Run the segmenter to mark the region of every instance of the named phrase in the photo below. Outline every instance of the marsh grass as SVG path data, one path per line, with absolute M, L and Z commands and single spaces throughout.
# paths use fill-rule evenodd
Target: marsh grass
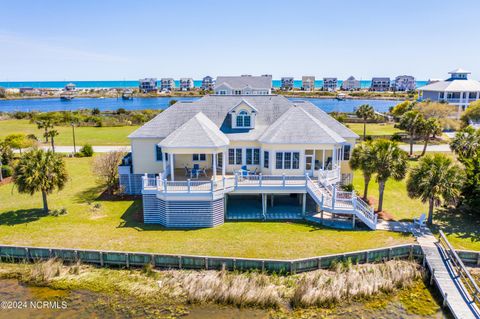
M 78 264 L 64 265 L 59 260 L 53 259 L 29 265 L 0 264 L 0 278 L 4 278 L 15 272 L 17 278 L 31 284 L 47 286 L 59 289 L 86 290 L 109 294 L 120 294 L 126 298 L 133 298 L 147 305 L 161 305 L 216 304 L 273 309 L 304 309 L 314 307 L 327 309 L 353 301 L 361 302 L 400 291 L 404 288 L 408 288 L 423 275 L 419 264 L 406 261 L 390 261 L 378 264 L 353 265 L 347 262 L 338 264 L 335 269 L 314 271 L 308 273 L 286 276 L 256 272 L 237 272 L 206 270 L 201 271 L 169 270 L 159 271 L 148 265 L 141 269 L 123 270 L 115 270 Z

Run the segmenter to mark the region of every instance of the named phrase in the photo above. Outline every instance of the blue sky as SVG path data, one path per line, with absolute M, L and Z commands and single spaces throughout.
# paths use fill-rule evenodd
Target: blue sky
M 36 0 L 9 1 L 2 0 L 0 14 L 0 81 L 45 80 L 112 80 L 135 79 L 142 77 L 192 77 L 198 79 L 205 75 L 270 74 L 274 77 L 312 75 L 319 77 L 336 76 L 342 79 L 350 75 L 365 79 L 375 76 L 395 76 L 399 74 L 412 74 L 419 79 L 444 78 L 451 69 L 462 67 L 472 71 L 474 78 L 480 78 L 480 51 L 478 15 L 480 11 L 480 1 L 448 0 L 360 1 L 347 0 L 337 1 L 252 1 L 248 0 L 236 1 L 118 1 L 103 0 L 62 1 Z

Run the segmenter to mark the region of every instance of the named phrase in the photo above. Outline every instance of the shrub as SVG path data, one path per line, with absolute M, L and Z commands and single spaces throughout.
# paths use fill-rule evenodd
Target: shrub
M 397 132 L 398 133 L 394 133 L 391 137 L 390 139 L 391 141 L 400 142 L 402 141 L 402 135 Z
M 13 169 L 12 167 L 7 165 L 3 165 L 1 168 L 3 178 L 9 177 L 13 175 Z
M 355 189 L 354 188 L 353 184 L 349 183 L 351 184 L 342 185 L 342 190 L 349 192 L 351 192 Z
M 56 217 L 63 215 L 66 215 L 67 214 L 67 210 L 66 208 L 63 208 L 59 209 L 53 210 L 49 212 L 49 215 Z
M 100 113 L 100 109 L 95 107 L 95 108 L 92 109 L 91 114 L 94 115 L 99 115 Z
M 94 153 L 93 147 L 89 144 L 86 144 L 80 149 L 79 153 L 81 157 L 92 157 Z

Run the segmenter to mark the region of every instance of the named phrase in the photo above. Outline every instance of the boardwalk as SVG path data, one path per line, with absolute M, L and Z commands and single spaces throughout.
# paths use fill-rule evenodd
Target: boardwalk
M 424 253 L 426 265 L 433 274 L 433 278 L 437 285 L 442 295 L 446 297 L 445 305 L 449 307 L 455 318 L 462 319 L 480 319 L 480 312 L 477 306 L 470 301 L 470 297 L 466 295 L 464 286 L 459 277 L 454 270 L 450 261 L 446 256 L 445 250 L 438 244 L 438 240 L 434 237 L 428 228 L 421 231 L 413 229 L 413 232 Z

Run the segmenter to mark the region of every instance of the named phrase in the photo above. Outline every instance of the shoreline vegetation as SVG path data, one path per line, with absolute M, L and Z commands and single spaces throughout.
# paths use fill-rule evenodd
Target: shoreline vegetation
M 157 270 L 150 266 L 139 269 L 123 269 L 101 268 L 80 264 L 65 265 L 59 260 L 52 259 L 44 262 L 29 264 L 0 263 L 0 280 L 15 279 L 24 284 L 68 291 L 84 290 L 107 296 L 111 300 L 109 306 L 120 312 L 129 311 L 121 308 L 122 301 L 128 301 L 130 310 L 143 309 L 141 314 L 150 317 L 179 317 L 194 313 L 196 308 L 200 306 L 229 307 L 250 310 L 261 309 L 271 318 L 301 318 L 322 315 L 345 314 L 346 309 L 359 304 L 365 313 L 378 311 L 383 312 L 394 304 L 402 314 L 430 317 L 437 314 L 441 311 L 438 303 L 424 283 L 425 276 L 422 269 L 418 263 L 406 261 L 393 261 L 377 264 L 354 265 L 350 262 L 338 263 L 328 270 L 319 270 L 302 274 L 285 276 L 277 274 L 268 275 L 260 272 L 229 272 L 224 270 L 216 271 Z
M 394 91 L 381 92 L 369 91 L 365 89 L 356 91 L 346 91 L 340 90 L 331 92 L 322 90 L 308 91 L 295 90 L 291 91 L 283 91 L 275 88 L 272 93 L 285 96 L 291 98 L 308 98 L 329 99 L 336 98 L 338 93 L 344 93 L 346 99 L 364 99 L 366 98 L 376 100 L 412 100 L 416 98 L 415 93 L 409 92 L 392 92 Z M 0 101 L 4 100 L 53 99 L 59 98 L 63 91 L 60 89 L 37 89 L 37 91 L 24 93 L 14 92 L 8 90 L 2 95 L 0 95 Z M 188 91 L 177 91 L 163 92 L 141 93 L 137 89 L 133 89 L 133 96 L 134 98 L 183 97 L 201 97 L 207 94 L 212 94 L 212 92 L 199 89 L 195 89 Z M 98 88 L 96 89 L 78 89 L 74 92 L 75 98 L 122 98 L 123 89 L 102 89 Z

